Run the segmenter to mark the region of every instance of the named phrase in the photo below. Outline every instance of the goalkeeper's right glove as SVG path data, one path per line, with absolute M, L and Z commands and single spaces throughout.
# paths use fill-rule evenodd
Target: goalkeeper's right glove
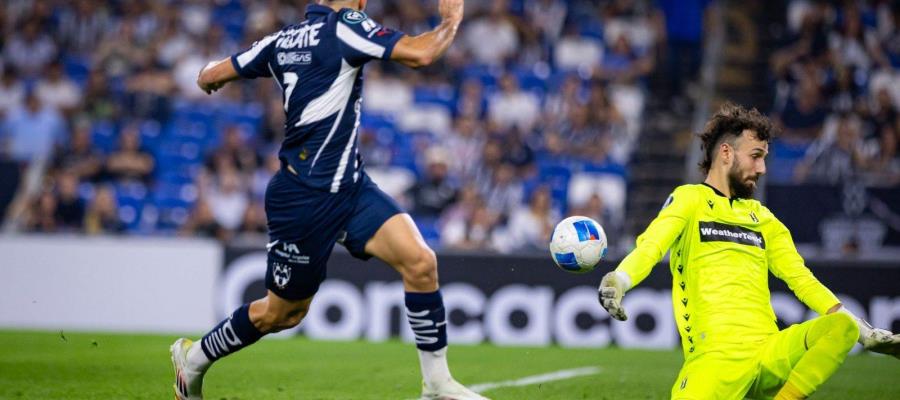
M 617 271 L 608 272 L 602 279 L 598 291 L 598 299 L 600 303 L 608 312 L 612 317 L 618 320 L 623 321 L 627 320 L 627 315 L 621 303 L 624 293 L 631 288 L 630 278 L 626 273 Z
M 859 328 L 859 337 L 858 341 L 866 350 L 889 355 L 900 358 L 900 334 L 894 334 L 889 331 L 872 327 L 868 322 L 858 317 L 841 305 L 838 311 L 846 314 L 855 320 Z

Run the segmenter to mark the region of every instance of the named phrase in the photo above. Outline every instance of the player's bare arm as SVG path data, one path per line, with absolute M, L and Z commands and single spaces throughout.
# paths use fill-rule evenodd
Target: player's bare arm
M 441 23 L 433 30 L 416 36 L 406 36 L 398 42 L 391 56 L 392 60 L 409 67 L 418 68 L 427 66 L 441 58 L 453 42 L 463 17 L 464 0 L 440 0 L 439 12 L 442 19 Z
M 221 88 L 227 83 L 237 79 L 240 77 L 228 57 L 221 60 L 211 62 L 204 67 L 200 72 L 197 79 L 197 84 L 199 88 L 208 94 L 211 94 Z

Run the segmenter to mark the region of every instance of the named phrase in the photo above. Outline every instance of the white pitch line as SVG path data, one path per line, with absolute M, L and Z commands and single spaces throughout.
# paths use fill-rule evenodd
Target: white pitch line
M 594 366 L 580 368 L 561 370 L 543 374 L 524 377 L 519 379 L 496 382 L 488 382 L 469 386 L 469 389 L 479 393 L 503 387 L 514 387 L 525 386 L 585 376 L 598 374 L 601 372 L 601 368 Z

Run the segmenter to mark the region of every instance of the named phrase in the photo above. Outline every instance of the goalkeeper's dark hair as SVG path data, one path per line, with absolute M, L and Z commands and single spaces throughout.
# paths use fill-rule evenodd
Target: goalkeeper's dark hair
M 699 134 L 701 141 L 701 149 L 703 153 L 703 159 L 698 165 L 704 175 L 708 173 L 712 165 L 714 151 L 722 141 L 727 141 L 732 144 L 741 135 L 744 130 L 750 130 L 756 133 L 757 138 L 762 141 L 769 142 L 774 134 L 774 128 L 770 120 L 762 114 L 755 108 L 749 110 L 731 102 L 726 102 L 707 123 L 703 132 Z

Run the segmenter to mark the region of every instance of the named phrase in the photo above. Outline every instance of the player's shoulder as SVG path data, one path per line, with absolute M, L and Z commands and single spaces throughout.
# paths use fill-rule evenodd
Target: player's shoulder
M 705 196 L 707 194 L 706 192 L 710 189 L 706 186 L 701 184 L 685 184 L 676 187 L 671 193 L 671 197 L 680 197 L 686 200 L 695 201 Z
M 696 203 L 702 196 L 702 185 L 686 184 L 677 187 L 673 190 L 666 200 L 663 206 L 664 209 L 670 205 L 676 203 L 682 207 L 688 207 Z

